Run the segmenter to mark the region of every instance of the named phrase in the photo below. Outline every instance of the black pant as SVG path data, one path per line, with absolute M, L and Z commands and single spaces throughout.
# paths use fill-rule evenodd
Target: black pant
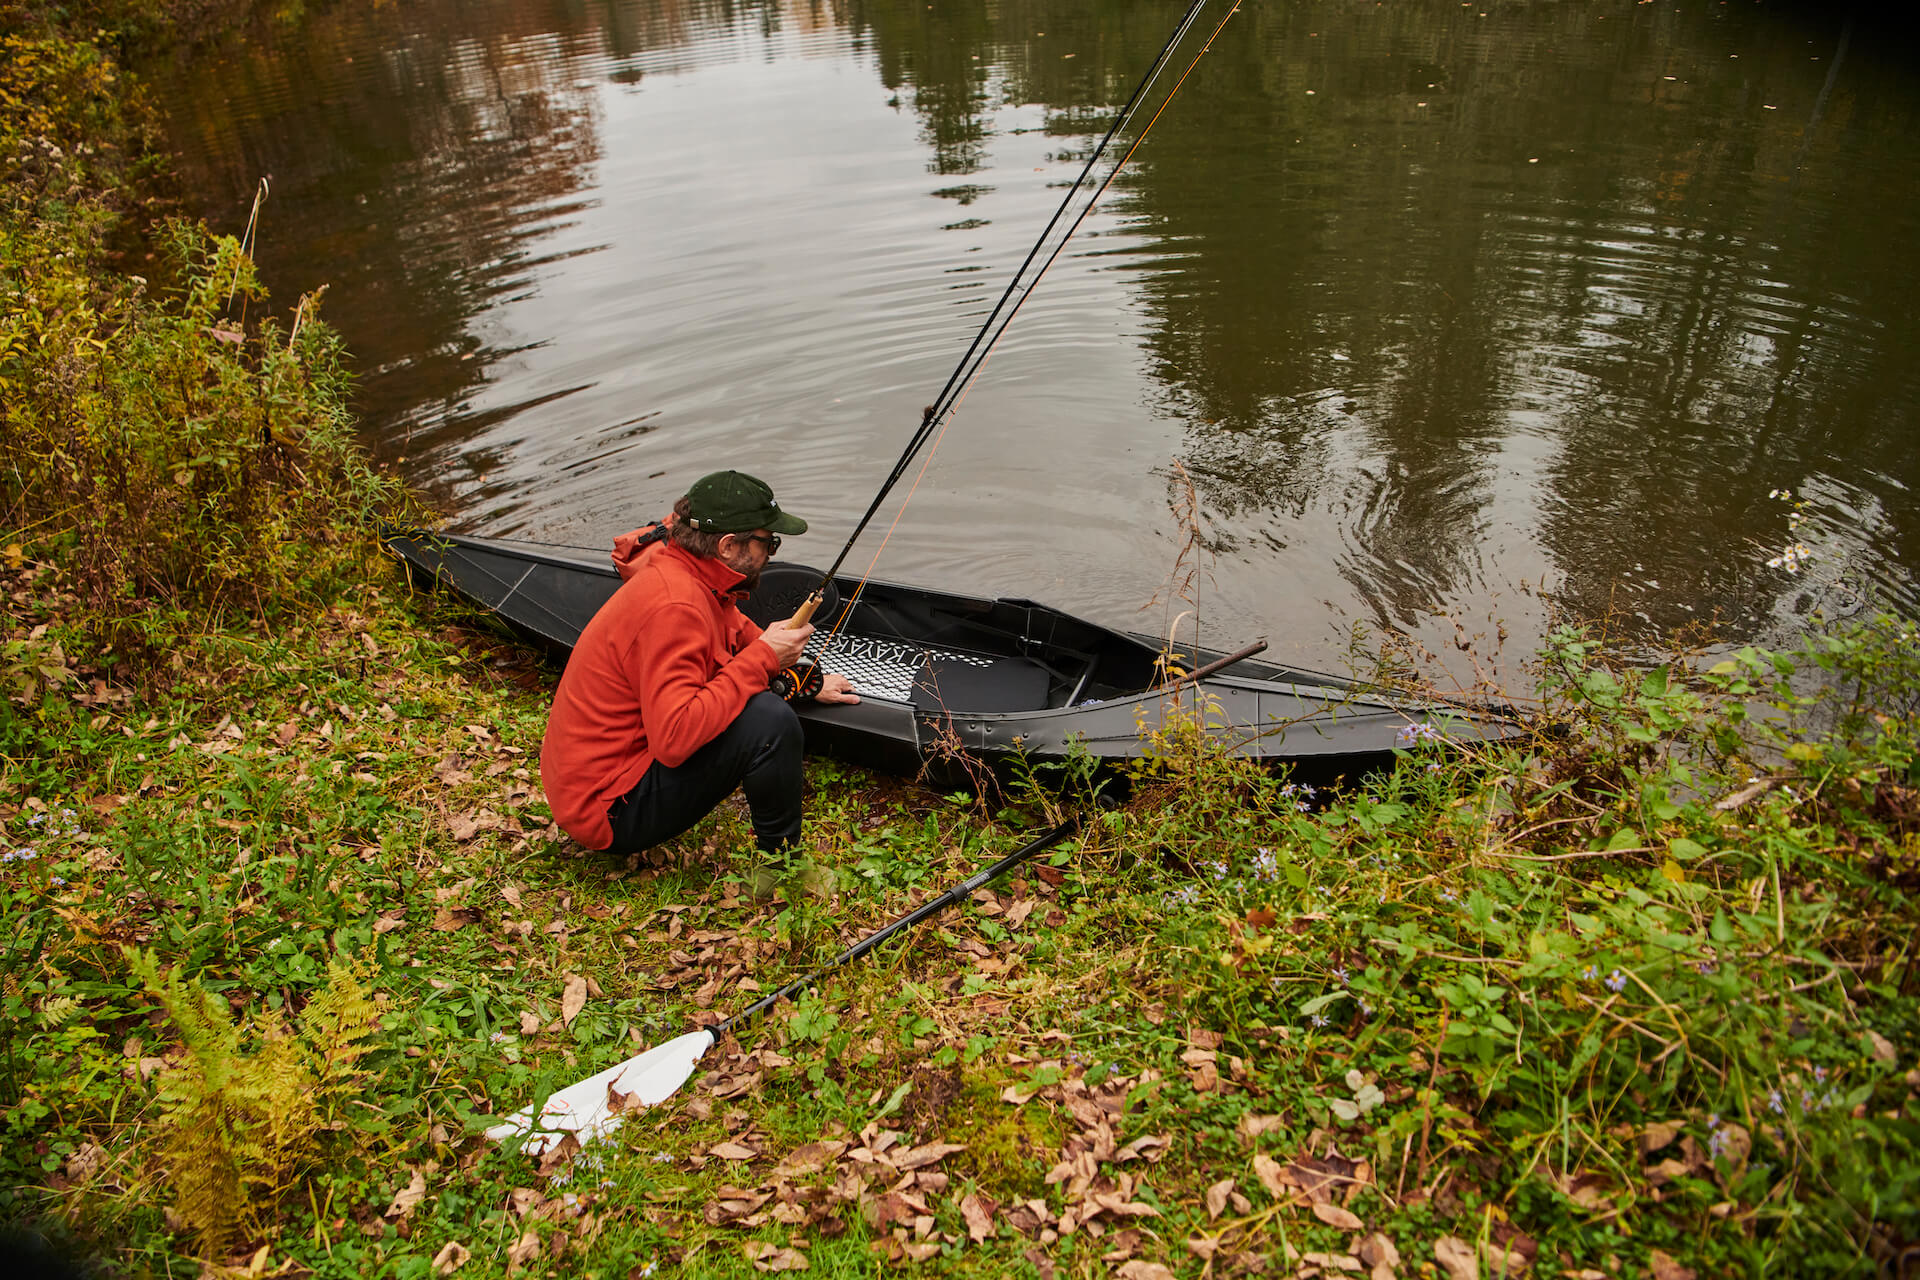
M 622 856 L 663 843 L 691 828 L 739 785 L 745 792 L 758 845 L 769 853 L 798 841 L 802 823 L 802 727 L 792 707 L 771 691 L 753 695 L 736 719 L 720 734 L 676 768 L 654 761 L 631 791 L 611 806 L 608 815 L 614 838 L 608 852 Z

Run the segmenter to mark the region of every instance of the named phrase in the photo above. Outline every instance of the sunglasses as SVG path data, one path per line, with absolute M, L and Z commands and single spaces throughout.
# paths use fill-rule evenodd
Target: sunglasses
M 747 541 L 758 541 L 765 544 L 770 558 L 778 553 L 781 546 L 781 537 L 776 534 L 761 535 L 757 534 L 750 534 L 745 536 Z

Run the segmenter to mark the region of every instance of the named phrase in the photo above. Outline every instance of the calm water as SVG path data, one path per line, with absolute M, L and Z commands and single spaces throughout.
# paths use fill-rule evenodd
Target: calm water
M 1331 667 L 1355 624 L 1407 634 L 1453 657 L 1456 622 L 1511 678 L 1550 613 L 1613 614 L 1644 640 L 1710 617 L 1729 639 L 1772 639 L 1886 599 L 1915 608 L 1920 469 L 1920 83 L 1886 35 L 1833 14 L 1734 0 L 1494 3 L 1248 0 L 1017 321 L 958 415 L 879 561 L 880 575 L 961 590 L 1033 596 L 1141 631 L 1165 626 L 1160 591 L 1181 537 L 1168 503 L 1177 462 L 1196 482 L 1214 555 L 1200 613 L 1220 648 L 1265 635 L 1284 659 Z M 283 309 L 317 285 L 360 362 L 362 405 L 376 451 L 474 532 L 595 546 L 664 509 L 697 474 L 729 464 L 763 475 L 816 529 L 787 554 L 829 560 L 1180 7 L 1155 0 L 532 4 L 490 0 L 345 1 L 152 71 L 195 196 L 216 229 L 239 231 L 259 178 L 271 178 L 258 255 Z M 1796 539 L 1812 553 L 1800 574 L 1765 564 Z M 866 565 L 892 507 L 850 563 Z

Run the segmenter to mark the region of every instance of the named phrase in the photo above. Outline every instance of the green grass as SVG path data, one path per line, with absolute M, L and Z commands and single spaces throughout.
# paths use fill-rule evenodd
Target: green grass
M 474 1136 L 493 1118 L 646 1046 L 738 1009 L 1017 843 L 1053 803 L 1037 792 L 1000 810 L 815 760 L 808 774 L 811 856 L 837 876 L 836 899 L 755 907 L 741 882 L 751 838 L 733 806 L 644 866 L 583 854 L 550 830 L 535 771 L 551 667 L 422 599 L 374 563 L 367 584 L 303 627 L 214 634 L 166 693 L 126 696 L 85 669 L 8 713 L 7 843 L 34 851 L 3 870 L 7 1216 L 69 1227 L 136 1270 L 188 1271 L 197 1237 L 167 1227 L 171 1191 L 158 1131 L 179 1034 L 129 960 L 130 948 L 225 999 L 255 1053 L 275 1016 L 304 1007 L 337 959 L 361 962 L 380 1023 L 344 1101 L 318 1113 L 294 1176 L 232 1255 L 329 1275 L 416 1275 L 451 1244 L 470 1252 L 463 1275 L 503 1274 L 530 1230 L 541 1244 L 521 1273 L 623 1275 L 651 1263 L 749 1275 L 748 1246 L 800 1250 L 815 1271 L 866 1271 L 923 1252 L 958 1274 L 1104 1274 L 1134 1258 L 1184 1273 L 1353 1249 L 1380 1231 L 1414 1275 L 1443 1238 L 1532 1259 L 1536 1275 L 1644 1269 L 1657 1250 L 1702 1273 L 1870 1274 L 1874 1255 L 1913 1235 L 1916 1173 L 1914 726 L 1796 693 L 1773 655 L 1745 654 L 1715 673 L 1636 673 L 1572 633 L 1549 655 L 1561 732 L 1494 753 L 1409 750 L 1392 773 L 1320 795 L 1178 744 L 1077 842 L 825 984 L 711 1055 L 681 1094 L 567 1168 L 551 1169 Z M 1797 665 L 1874 707 L 1913 693 L 1897 623 L 1829 643 Z M 961 1144 L 907 1185 L 850 1155 L 892 1130 L 898 1146 Z M 23 567 L 5 585 L 44 605 L 59 634 L 57 575 Z M 817 1142 L 849 1144 L 816 1170 L 777 1175 L 783 1157 Z M 595 988 L 569 1025 L 562 997 L 576 974 Z M 387 1214 L 418 1169 L 425 1197 Z M 1061 1214 L 1108 1205 L 1064 1234 Z M 988 1232 L 969 1239 L 967 1198 Z M 1125 1108 L 1088 1109 L 1104 1088 Z

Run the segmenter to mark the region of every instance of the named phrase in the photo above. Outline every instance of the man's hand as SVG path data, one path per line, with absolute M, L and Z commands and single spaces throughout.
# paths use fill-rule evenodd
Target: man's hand
M 861 700 L 853 691 L 853 686 L 846 676 L 835 673 L 826 673 L 823 678 L 822 690 L 815 696 L 814 702 L 826 704 L 857 704 Z
M 810 622 L 794 628 L 788 621 L 780 621 L 766 628 L 759 637 L 760 641 L 767 644 L 775 652 L 780 668 L 790 666 L 801 654 L 814 629 Z

